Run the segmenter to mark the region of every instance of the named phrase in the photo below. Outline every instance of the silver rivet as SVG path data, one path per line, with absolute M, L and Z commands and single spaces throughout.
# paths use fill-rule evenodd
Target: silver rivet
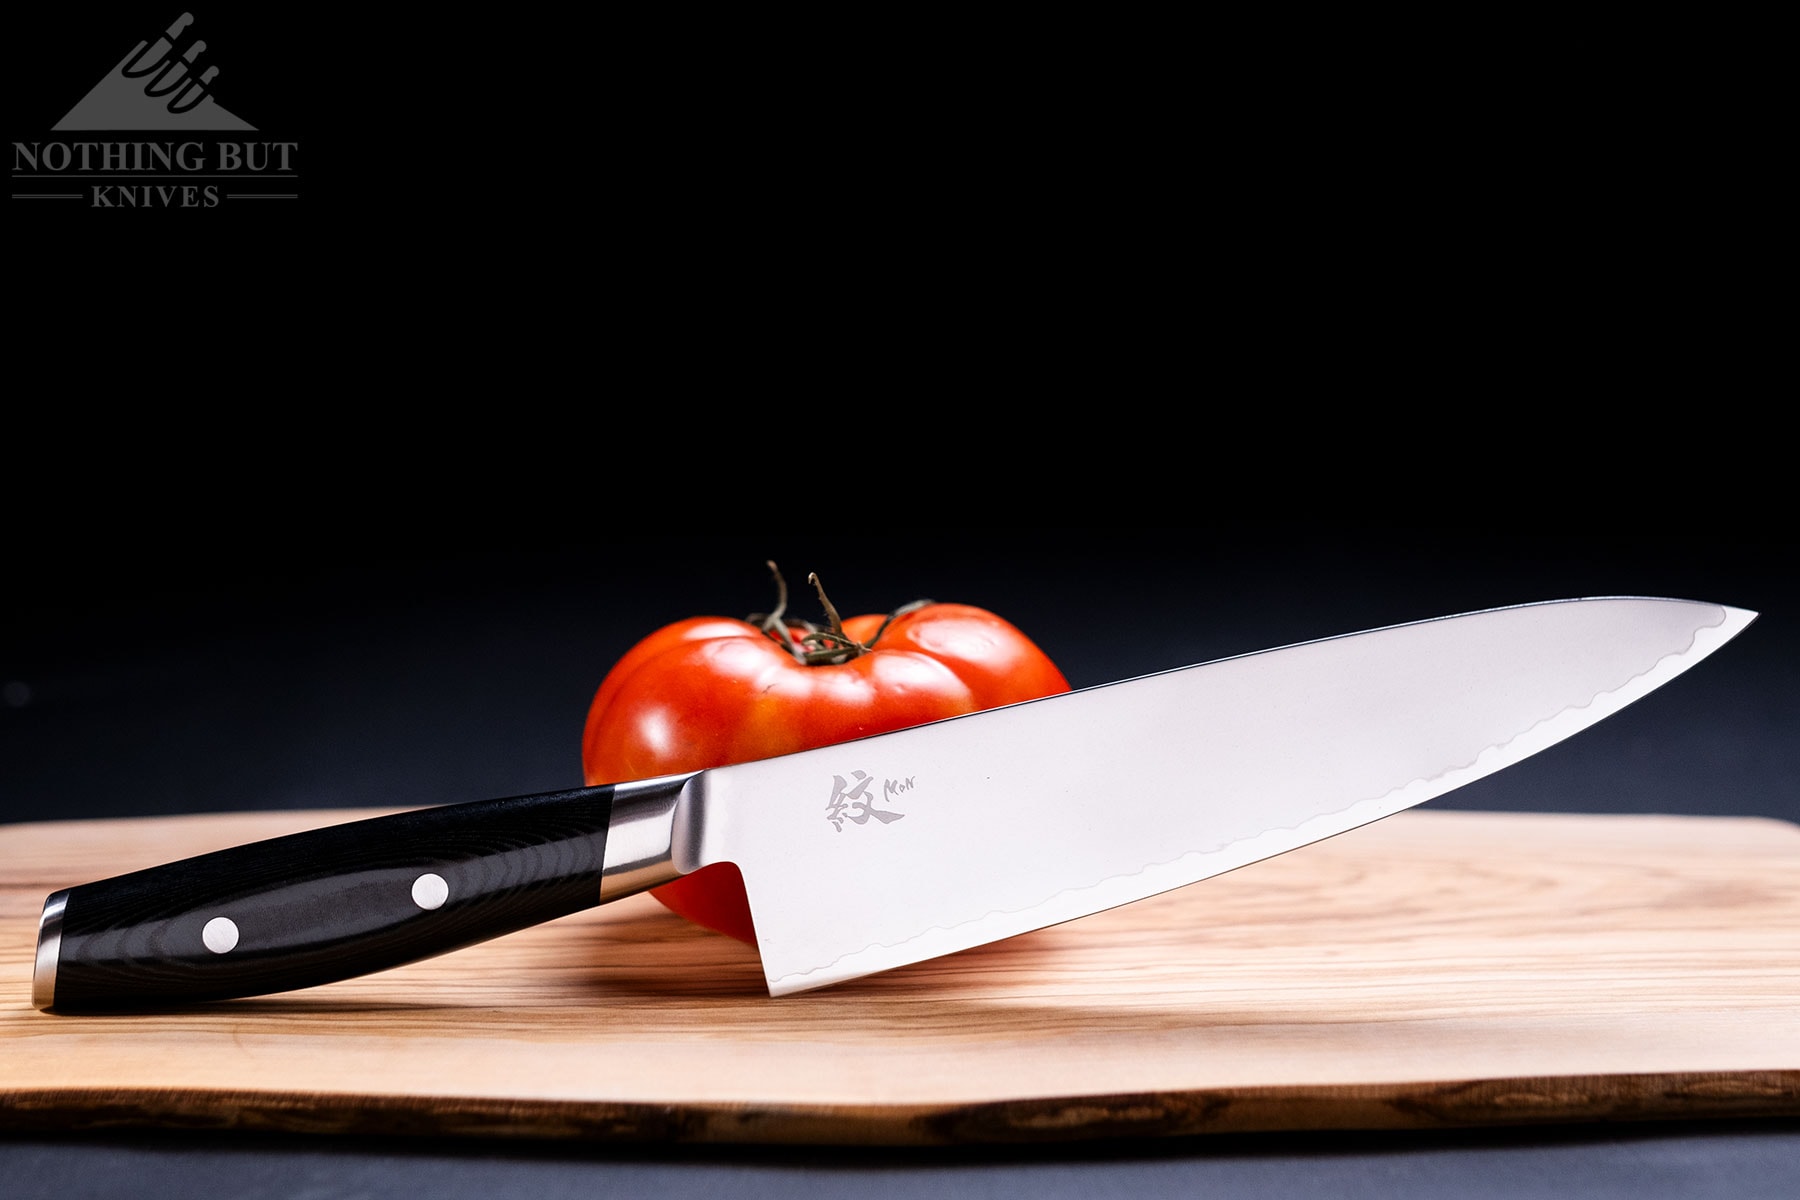
M 420 876 L 414 881 L 411 892 L 413 901 L 422 909 L 433 910 L 443 905 L 448 897 L 448 884 L 442 877 L 433 873 L 427 873 Z
M 235 947 L 239 939 L 239 930 L 232 920 L 223 916 L 210 919 L 204 927 L 202 934 L 203 942 L 207 949 L 217 954 L 227 953 Z

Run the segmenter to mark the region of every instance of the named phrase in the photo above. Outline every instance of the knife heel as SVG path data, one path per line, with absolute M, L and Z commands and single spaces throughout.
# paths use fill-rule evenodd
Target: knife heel
M 216 852 L 59 891 L 46 900 L 34 968 L 33 1005 L 57 1013 L 145 1008 L 287 991 L 351 978 L 437 955 L 598 905 L 610 870 L 612 895 L 641 890 L 660 880 L 650 829 L 658 813 L 671 820 L 685 776 L 422 809 L 335 825 Z M 622 842 L 608 836 L 615 815 L 622 816 Z

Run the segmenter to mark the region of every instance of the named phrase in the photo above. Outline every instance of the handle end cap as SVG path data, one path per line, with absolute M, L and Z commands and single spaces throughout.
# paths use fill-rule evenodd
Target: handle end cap
M 32 1005 L 41 1010 L 50 1010 L 54 1005 L 57 969 L 60 957 L 63 916 L 69 894 L 66 889 L 51 894 L 46 900 L 40 919 L 32 987 Z

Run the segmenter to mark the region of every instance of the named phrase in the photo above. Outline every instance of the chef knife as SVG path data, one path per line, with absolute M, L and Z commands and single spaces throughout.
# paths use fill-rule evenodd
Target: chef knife
M 743 878 L 770 995 L 797 993 L 981 945 L 1195 883 L 1407 810 L 1515 763 L 1585 729 L 1686 671 L 1747 627 L 1757 614 L 1717 604 L 1663 598 L 1597 597 L 1503 607 L 1311 641 L 1070 692 L 799 753 L 677 775 L 409 811 L 319 828 L 56 891 L 44 903 L 35 958 L 33 1004 L 57 1013 L 145 1008 L 283 992 L 381 971 L 635 894 L 711 864 L 735 863 Z

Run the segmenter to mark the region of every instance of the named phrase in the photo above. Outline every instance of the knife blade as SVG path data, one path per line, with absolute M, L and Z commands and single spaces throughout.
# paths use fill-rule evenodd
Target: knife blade
M 43 905 L 34 965 L 33 1004 L 54 1013 L 132 1010 L 290 991 L 389 969 L 638 893 L 712 864 L 733 863 L 742 875 L 770 996 L 798 993 L 979 946 L 1197 883 L 1404 811 L 1505 768 L 1582 731 L 1685 672 L 1748 627 L 1758 614 L 1726 605 L 1652 597 L 1590 597 L 1489 609 L 1319 639 L 1102 685 L 785 756 L 630 782 L 426 808 L 318 828 L 55 891 Z

